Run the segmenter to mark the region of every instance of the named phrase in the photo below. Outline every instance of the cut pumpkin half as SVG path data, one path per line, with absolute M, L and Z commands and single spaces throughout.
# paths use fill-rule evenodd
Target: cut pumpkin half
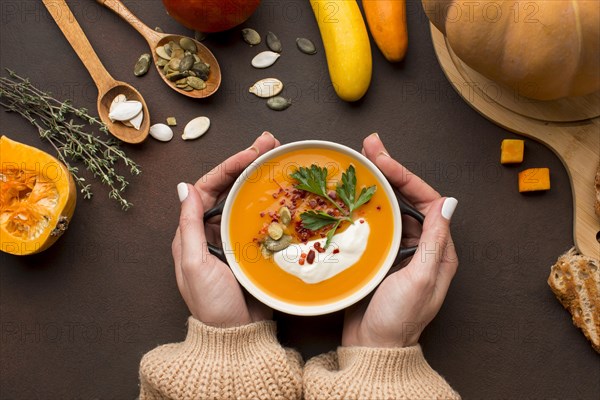
M 76 190 L 74 180 L 65 165 L 50 155 L 40 150 L 2 136 L 0 140 L 0 251 L 16 255 L 27 255 L 40 252 L 51 246 L 66 230 L 74 212 L 76 203 Z

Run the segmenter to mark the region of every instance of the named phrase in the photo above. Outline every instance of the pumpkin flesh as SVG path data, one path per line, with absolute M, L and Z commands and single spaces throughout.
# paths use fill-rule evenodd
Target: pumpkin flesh
M 0 250 L 11 254 L 20 255 L 34 254 L 46 249 L 56 241 L 66 229 L 75 209 L 76 198 L 75 185 L 71 175 L 65 166 L 49 154 L 37 149 L 11 140 L 2 135 L 0 142 Z

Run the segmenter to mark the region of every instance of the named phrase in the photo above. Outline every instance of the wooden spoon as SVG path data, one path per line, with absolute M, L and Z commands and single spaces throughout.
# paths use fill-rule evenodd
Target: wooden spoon
M 100 119 L 108 128 L 109 132 L 122 141 L 129 143 L 139 143 L 146 139 L 149 132 L 150 122 L 150 117 L 146 103 L 140 93 L 130 85 L 124 82 L 117 81 L 107 72 L 68 6 L 64 0 L 43 0 L 44 4 L 71 45 L 89 72 L 98 89 L 98 97 L 97 106 Z M 142 103 L 144 116 L 142 124 L 139 131 L 132 127 L 128 127 L 119 122 L 113 123 L 108 116 L 113 99 L 120 94 L 125 95 L 128 100 L 136 100 Z
M 206 84 L 206 88 L 201 90 L 185 91 L 176 87 L 173 82 L 169 81 L 162 72 L 161 68 L 157 65 L 158 57 L 156 53 L 156 48 L 173 41 L 177 43 L 186 36 L 163 33 L 157 32 L 146 25 L 140 20 L 119 0 L 95 0 L 100 4 L 110 9 L 126 21 L 144 37 L 150 46 L 156 68 L 164 82 L 172 89 L 183 95 L 194 98 L 204 98 L 209 96 L 217 91 L 221 83 L 221 73 L 219 65 L 215 57 L 208 48 L 193 38 L 187 38 L 193 40 L 198 50 L 198 56 L 210 65 L 210 73 Z

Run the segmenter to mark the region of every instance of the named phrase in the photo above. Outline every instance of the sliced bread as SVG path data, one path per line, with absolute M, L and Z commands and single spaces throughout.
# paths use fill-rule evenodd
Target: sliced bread
M 600 261 L 576 253 L 574 247 L 558 259 L 557 263 L 551 267 L 548 283 L 554 293 L 564 307 L 571 313 L 574 324 L 581 329 L 596 351 L 600 354 Z

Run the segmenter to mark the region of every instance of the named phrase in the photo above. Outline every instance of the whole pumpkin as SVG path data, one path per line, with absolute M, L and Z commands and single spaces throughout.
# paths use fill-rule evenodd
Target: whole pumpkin
M 508 86 L 524 96 L 540 100 L 552 100 L 560 98 L 590 94 L 600 89 L 600 0 L 491 1 L 487 0 L 472 1 L 468 0 L 422 0 L 425 12 L 433 24 L 446 36 L 451 48 L 460 59 L 475 70 L 490 79 Z
M 207 33 L 224 31 L 232 28 L 246 21 L 256 9 L 260 3 L 260 0 L 163 0 L 163 4 L 170 15 L 181 24 L 191 29 L 201 32 Z

